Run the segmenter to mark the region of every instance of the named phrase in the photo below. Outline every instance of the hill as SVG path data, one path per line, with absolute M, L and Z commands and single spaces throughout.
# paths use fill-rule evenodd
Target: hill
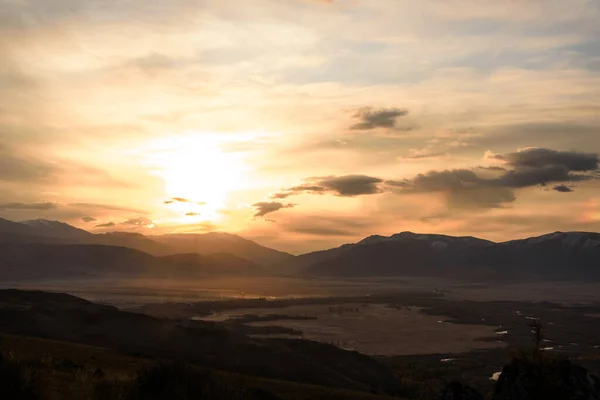
M 298 256 L 292 263 L 282 264 L 283 268 L 305 275 L 339 277 L 390 276 L 431 276 L 473 280 L 520 279 L 543 280 L 600 280 L 600 234 L 584 232 L 558 232 L 533 238 L 496 243 L 471 237 L 457 237 L 403 232 L 389 237 L 371 236 L 359 242 L 328 250 Z
M 158 358 L 175 360 L 217 369 L 255 376 L 354 390 L 383 393 L 395 393 L 399 384 L 388 370 L 372 358 L 353 352 L 342 350 L 330 345 L 300 340 L 268 339 L 251 338 L 218 324 L 198 321 L 180 321 L 169 319 L 159 319 L 140 314 L 122 312 L 113 307 L 94 304 L 70 295 L 12 290 L 0 290 L 0 333 L 36 337 L 104 347 Z
M 136 250 L 123 247 L 96 245 L 55 245 L 31 243 L 26 244 L 2 243 L 0 247 L 0 280 L 7 281 L 27 280 L 34 281 L 38 280 L 108 278 L 176 278 L 180 279 L 195 278 L 211 275 L 224 275 L 231 274 L 244 276 L 265 274 L 263 268 L 254 263 L 232 255 L 223 254 L 204 256 L 198 254 L 158 257 Z
M 132 248 L 156 256 L 164 256 L 182 253 L 196 253 L 205 255 L 229 253 L 241 258 L 251 261 L 264 267 L 273 264 L 292 259 L 293 255 L 260 245 L 255 242 L 236 235 L 225 233 L 189 234 L 176 234 L 152 236 L 149 237 L 135 232 L 113 232 L 94 234 L 62 222 L 38 219 L 29 221 L 15 222 L 0 218 L 0 243 L 34 243 L 57 244 L 100 245 Z
M 197 253 L 201 254 L 224 253 L 230 253 L 249 260 L 261 265 L 265 266 L 290 260 L 294 257 L 290 254 L 276 250 L 260 245 L 255 242 L 233 234 L 212 232 L 204 234 L 173 234 L 158 236 L 151 236 L 151 239 L 164 245 L 166 245 L 174 251 L 180 253 Z

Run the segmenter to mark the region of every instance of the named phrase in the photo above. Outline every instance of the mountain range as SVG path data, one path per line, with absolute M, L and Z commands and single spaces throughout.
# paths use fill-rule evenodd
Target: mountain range
M 268 274 L 289 276 L 347 278 L 362 277 L 409 276 L 441 277 L 477 281 L 516 280 L 600 280 L 600 234 L 585 232 L 558 232 L 531 238 L 498 243 L 476 238 L 404 232 L 388 236 L 372 235 L 356 243 L 345 244 L 339 247 L 296 256 L 266 247 L 245 238 L 227 233 L 181 234 L 147 236 L 137 233 L 118 232 L 94 234 L 62 222 L 41 220 L 15 222 L 0 218 L 0 280 L 105 277 L 176 277 L 185 279 L 210 275 L 222 275 L 263 276 Z
M 390 236 L 370 236 L 354 244 L 348 244 L 332 249 L 297 256 L 287 265 L 291 272 L 310 276 L 333 277 L 406 276 L 426 276 L 476 280 L 600 280 L 600 234 L 584 232 L 559 232 L 526 239 L 497 243 L 472 237 L 461 237 L 403 232 Z

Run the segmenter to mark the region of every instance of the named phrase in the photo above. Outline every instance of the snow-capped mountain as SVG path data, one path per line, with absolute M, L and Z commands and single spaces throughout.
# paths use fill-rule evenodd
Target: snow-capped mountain
M 321 276 L 351 277 L 366 276 L 424 276 L 445 277 L 461 279 L 506 280 L 536 279 L 547 280 L 600 280 L 600 234 L 581 232 L 559 232 L 526 239 L 497 243 L 472 237 L 457 237 L 434 234 L 418 234 L 410 232 L 402 232 L 390 236 L 372 235 L 354 244 L 347 244 L 337 248 L 301 255 L 292 260 L 294 271 L 301 274 Z
M 39 219 L 34 220 L 22 221 L 21 224 L 31 228 L 31 233 L 35 235 L 49 237 L 74 239 L 88 237 L 92 235 L 91 233 L 62 222 Z

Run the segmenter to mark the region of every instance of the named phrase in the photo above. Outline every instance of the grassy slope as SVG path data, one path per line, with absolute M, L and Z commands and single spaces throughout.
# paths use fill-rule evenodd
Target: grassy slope
M 156 362 L 155 359 L 139 356 L 122 354 L 113 350 L 97 347 L 50 340 L 4 334 L 0 334 L 0 351 L 17 359 L 28 366 L 42 390 L 45 398 L 52 400 L 67 399 L 71 400 L 88 399 L 92 397 L 93 387 L 103 381 L 128 383 L 133 379 L 137 371 Z M 223 372 L 215 372 L 226 382 L 232 386 L 262 389 L 287 400 L 329 399 L 334 400 L 372 400 L 390 398 L 363 393 L 295 383 L 258 378 Z M 106 375 L 101 378 L 93 376 L 98 368 Z

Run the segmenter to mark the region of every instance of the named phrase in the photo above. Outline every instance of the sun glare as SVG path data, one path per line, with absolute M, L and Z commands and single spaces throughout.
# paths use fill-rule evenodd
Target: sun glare
M 174 213 L 178 215 L 178 222 L 191 223 L 208 220 L 213 221 L 219 219 L 221 210 L 225 208 L 229 195 L 240 188 L 243 184 L 246 166 L 239 154 L 224 152 L 215 135 L 191 135 L 183 138 L 162 140 L 152 146 L 150 153 L 151 164 L 156 173 L 164 179 L 165 189 L 165 195 L 167 199 L 177 199 L 165 205 Z

